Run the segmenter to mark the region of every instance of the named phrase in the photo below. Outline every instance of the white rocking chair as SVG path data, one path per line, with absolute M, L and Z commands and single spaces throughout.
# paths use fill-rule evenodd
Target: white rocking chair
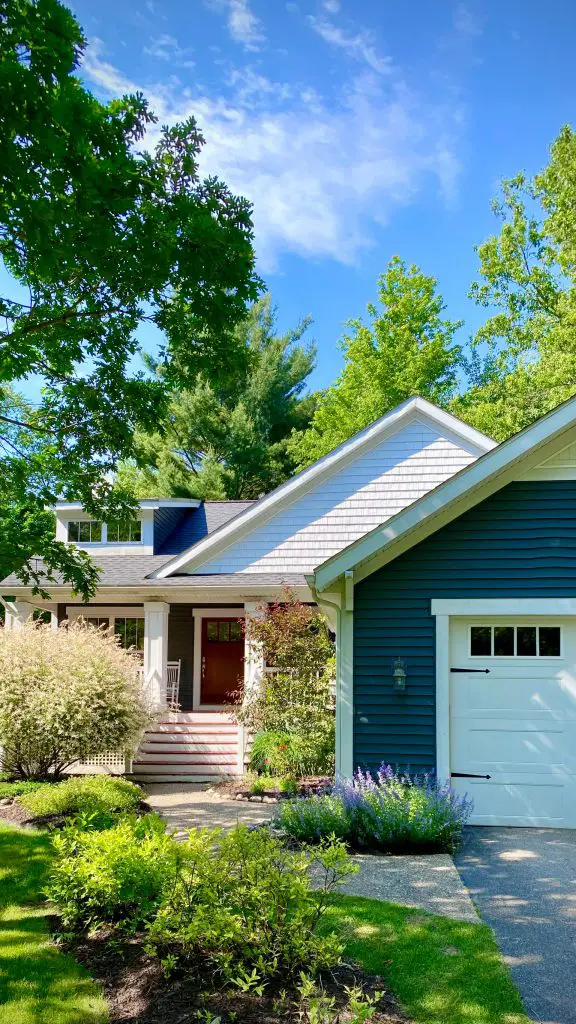
M 181 660 L 176 661 L 168 661 L 167 666 L 167 674 L 166 697 L 168 707 L 172 709 L 177 710 L 179 706 L 179 692 L 181 665 Z

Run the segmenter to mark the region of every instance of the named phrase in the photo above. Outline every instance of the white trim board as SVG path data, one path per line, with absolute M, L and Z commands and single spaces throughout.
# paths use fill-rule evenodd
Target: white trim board
M 529 470 L 570 443 L 570 431 L 573 436 L 576 428 L 576 398 L 573 398 L 539 420 L 534 424 L 487 453 L 387 521 L 320 565 L 315 572 L 316 589 L 322 591 L 328 588 L 347 570 L 354 570 L 355 583 L 360 581 L 515 479 L 525 470 Z
M 201 674 L 202 620 L 206 618 L 224 618 L 239 619 L 245 617 L 246 612 L 245 608 L 230 608 L 214 606 L 207 608 L 194 608 L 192 612 L 194 623 L 193 673 L 193 710 L 224 711 L 226 706 L 220 705 L 206 705 L 200 703 L 201 685 Z
M 495 447 L 496 443 L 450 414 L 422 398 L 414 397 L 401 404 L 343 444 L 258 501 L 210 535 L 177 556 L 158 570 L 151 578 L 162 579 L 170 576 L 184 567 L 191 573 L 234 541 L 238 541 L 258 524 L 266 521 L 276 512 L 295 501 L 300 495 L 330 476 L 336 471 L 398 430 L 413 419 L 424 416 L 450 435 L 460 439 L 479 456 Z
M 469 617 L 480 616 L 503 616 L 514 617 L 527 616 L 539 618 L 549 616 L 555 617 L 576 615 L 576 598 L 534 598 L 482 599 L 431 599 L 431 615 L 436 616 Z

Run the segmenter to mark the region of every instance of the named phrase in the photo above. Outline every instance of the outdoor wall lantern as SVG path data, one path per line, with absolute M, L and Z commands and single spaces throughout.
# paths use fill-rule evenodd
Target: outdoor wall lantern
M 394 667 L 392 677 L 394 690 L 398 692 L 404 692 L 406 688 L 406 683 L 407 675 L 405 663 L 402 658 L 397 658 L 394 663 Z

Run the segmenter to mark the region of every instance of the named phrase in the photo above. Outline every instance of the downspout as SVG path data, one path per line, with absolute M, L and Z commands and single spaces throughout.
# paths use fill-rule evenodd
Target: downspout
M 318 606 L 323 612 L 336 636 L 336 717 L 335 740 L 335 761 L 336 773 L 349 778 L 353 771 L 353 757 L 351 727 L 352 721 L 351 715 L 350 672 L 352 612 L 342 607 L 342 595 L 335 593 L 328 594 L 317 592 L 314 576 L 307 576 L 307 582 Z

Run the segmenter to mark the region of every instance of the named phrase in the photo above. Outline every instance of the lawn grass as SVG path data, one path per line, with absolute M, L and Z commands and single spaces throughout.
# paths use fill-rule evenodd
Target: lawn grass
M 83 969 L 68 955 L 63 953 L 49 941 L 46 920 L 47 909 L 41 895 L 51 854 L 50 839 L 46 833 L 0 825 L 0 1024 L 104 1024 L 108 1019 L 106 1005 L 98 987 Z
M 367 972 L 382 975 L 405 1009 L 417 1024 L 530 1024 L 519 995 L 502 960 L 491 930 L 486 926 L 432 915 L 392 903 L 349 896 L 336 896 L 328 911 L 323 928 L 336 928 L 346 942 L 345 954 L 359 963 Z

